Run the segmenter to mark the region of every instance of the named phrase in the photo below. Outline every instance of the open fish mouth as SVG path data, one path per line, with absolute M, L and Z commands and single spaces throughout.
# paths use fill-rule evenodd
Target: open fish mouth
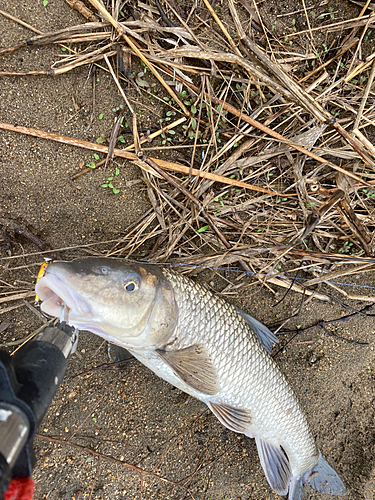
M 55 273 L 48 272 L 38 282 L 35 289 L 37 295 L 42 302 L 41 306 L 41 310 L 50 316 L 57 317 L 70 323 L 74 320 L 74 326 L 82 328 L 81 324 L 93 318 L 93 314 L 90 306 L 86 300 L 79 294 L 69 287 Z

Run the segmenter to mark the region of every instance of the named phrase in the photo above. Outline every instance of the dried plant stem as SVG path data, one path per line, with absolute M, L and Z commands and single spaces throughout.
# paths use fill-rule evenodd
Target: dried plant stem
M 98 19 L 93 13 L 90 9 L 87 8 L 81 0 L 65 0 L 69 5 L 72 8 L 77 11 L 83 16 L 89 20 L 92 21 L 97 21 Z
M 206 211 L 201 202 L 188 190 L 174 179 L 166 172 L 162 169 L 151 159 L 144 156 L 145 157 L 139 158 L 151 167 L 172 185 L 184 194 L 188 199 L 192 201 L 207 222 L 215 233 L 219 239 L 224 245 L 227 249 L 231 249 L 231 245 L 225 237 L 218 228 L 211 217 Z
M 139 49 L 134 42 L 126 33 L 120 23 L 114 19 L 98 0 L 88 0 L 114 27 L 117 31 L 124 39 L 134 52 L 146 65 L 171 96 L 180 107 L 183 111 L 185 115 L 190 117 L 190 112 L 183 103 L 177 95 L 161 76 L 154 66 Z
M 319 72 L 327 66 L 331 64 L 334 60 L 338 59 L 358 42 L 358 38 L 354 38 L 356 39 L 352 40 L 339 50 L 336 55 L 321 65 L 299 80 L 298 83 L 302 83 L 307 80 L 312 76 Z
M 116 459 L 110 456 L 99 453 L 95 451 L 90 448 L 83 446 L 73 442 L 60 439 L 49 436 L 38 434 L 34 434 L 38 439 L 52 443 L 58 444 L 62 446 L 66 446 L 72 448 L 88 453 L 90 455 L 100 458 L 102 458 L 108 461 L 132 470 L 132 471 L 137 472 L 142 476 L 144 475 L 148 475 L 160 481 L 174 486 L 175 487 L 181 488 L 186 491 L 189 491 L 189 489 L 179 482 L 178 483 L 167 479 L 151 471 L 148 471 L 134 465 L 128 463 L 122 460 Z
M 361 16 L 354 18 L 323 26 L 316 27 L 311 29 L 311 32 L 316 31 L 323 31 L 330 30 L 330 28 L 336 28 L 336 30 L 342 29 L 346 25 L 354 24 L 352 25 L 357 27 L 356 22 L 361 23 L 360 25 L 366 24 L 367 20 L 371 17 L 371 22 L 374 22 L 375 14 L 374 12 L 369 15 L 365 16 Z M 287 33 L 288 38 L 297 36 L 306 33 L 310 32 L 310 30 L 301 30 L 303 31 Z
M 227 30 L 217 15 L 215 11 L 212 7 L 208 0 L 203 0 L 204 3 L 206 7 L 222 31 L 234 51 L 238 56 L 243 57 L 240 51 L 234 42 L 232 38 Z
M 153 161 L 163 168 L 187 175 L 191 175 L 207 179 L 229 185 L 243 188 L 275 196 L 288 197 L 292 197 L 296 195 L 285 194 L 229 178 L 196 169 L 191 169 L 183 165 L 153 158 Z M 44 139 L 50 140 L 61 143 L 107 154 L 108 152 L 108 147 L 94 143 L 47 132 L 36 129 L 18 126 L 14 126 L 10 124 L 0 122 L 0 129 L 6 130 Z M 136 154 L 120 149 L 115 148 L 113 152 L 114 156 L 124 158 L 138 163 L 139 159 Z
M 298 144 L 294 143 L 280 134 L 259 122 L 253 119 L 247 115 L 243 114 L 236 108 L 212 96 L 212 101 L 216 104 L 222 105 L 224 109 L 239 117 L 244 121 L 252 125 L 263 132 L 271 136 L 288 145 L 294 149 L 306 155 L 320 163 L 325 164 L 331 168 L 348 176 L 354 179 L 362 185 L 371 186 L 369 183 L 351 172 L 344 169 L 330 162 L 310 151 Z M 209 94 L 205 94 L 209 99 Z
M 41 35 L 43 34 L 42 32 L 37 29 L 33 27 L 27 23 L 21 20 L 2 10 L 0 10 L 0 14 L 7 18 L 12 20 L 23 26 L 32 31 Z
M 371 89 L 375 74 L 375 59 L 372 64 L 372 68 L 369 77 L 366 87 L 356 118 L 353 129 L 358 129 L 362 117 L 363 111 L 365 106 Z
M 148 137 L 140 141 L 141 145 L 148 142 L 153 139 L 161 135 L 167 131 L 172 129 L 180 125 L 186 121 L 186 117 L 183 117 L 175 121 L 164 126 L 161 129 L 154 132 L 147 136 Z M 135 147 L 134 143 L 124 148 L 124 151 L 133 150 Z
M 0 72 L 0 76 L 54 76 L 62 74 L 70 71 L 80 66 L 93 63 L 104 58 L 104 51 L 113 44 L 110 44 L 105 47 L 99 49 L 87 55 L 79 56 L 71 63 L 67 64 L 56 69 L 52 69 L 44 71 L 28 71 L 22 72 L 4 71 Z M 117 51 L 110 51 L 105 54 L 109 57 L 116 55 Z

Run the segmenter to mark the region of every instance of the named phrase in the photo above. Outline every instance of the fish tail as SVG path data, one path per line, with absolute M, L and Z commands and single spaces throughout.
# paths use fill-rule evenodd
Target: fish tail
M 321 493 L 329 494 L 334 495 L 345 495 L 347 491 L 342 481 L 337 473 L 328 463 L 320 453 L 319 458 L 317 465 L 314 467 L 309 479 L 307 480 L 312 488 Z
M 288 500 L 302 500 L 303 490 L 305 484 L 309 483 L 312 488 L 321 493 L 335 495 L 345 495 L 347 491 L 342 481 L 336 472 L 328 463 L 320 453 L 317 465 L 311 471 L 304 474 L 300 477 L 292 477 L 289 490 Z

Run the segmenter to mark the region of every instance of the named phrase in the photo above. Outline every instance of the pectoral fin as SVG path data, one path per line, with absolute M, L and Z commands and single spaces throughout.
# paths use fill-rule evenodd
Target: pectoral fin
M 216 394 L 219 390 L 217 379 L 217 372 L 212 362 L 208 351 L 202 344 L 196 344 L 179 350 L 169 351 L 161 349 L 156 349 L 157 353 L 179 378 L 189 386 L 195 390 L 205 394 L 212 395 Z
M 249 410 L 242 409 L 223 404 L 216 404 L 211 402 L 207 402 L 208 406 L 221 423 L 226 427 L 235 432 L 244 433 L 247 429 L 251 423 L 251 414 Z
M 288 459 L 280 446 L 269 443 L 258 438 L 256 438 L 256 442 L 260 461 L 269 484 L 276 493 L 282 496 L 287 494 L 292 475 L 290 464 Z

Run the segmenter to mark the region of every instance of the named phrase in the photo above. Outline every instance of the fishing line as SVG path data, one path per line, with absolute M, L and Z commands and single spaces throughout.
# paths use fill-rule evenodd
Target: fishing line
M 233 272 L 240 274 L 243 273 L 253 276 L 282 278 L 290 280 L 310 281 L 309 278 L 298 277 L 288 276 L 281 274 L 255 273 L 257 272 L 241 270 L 218 267 L 214 267 L 202 266 L 195 264 L 173 263 L 167 263 L 163 262 L 156 264 L 161 266 L 176 267 L 187 267 L 205 269 L 220 271 Z M 344 283 L 324 280 L 323 276 L 320 282 L 330 284 L 351 287 L 361 288 L 375 290 L 375 287 L 365 285 Z

